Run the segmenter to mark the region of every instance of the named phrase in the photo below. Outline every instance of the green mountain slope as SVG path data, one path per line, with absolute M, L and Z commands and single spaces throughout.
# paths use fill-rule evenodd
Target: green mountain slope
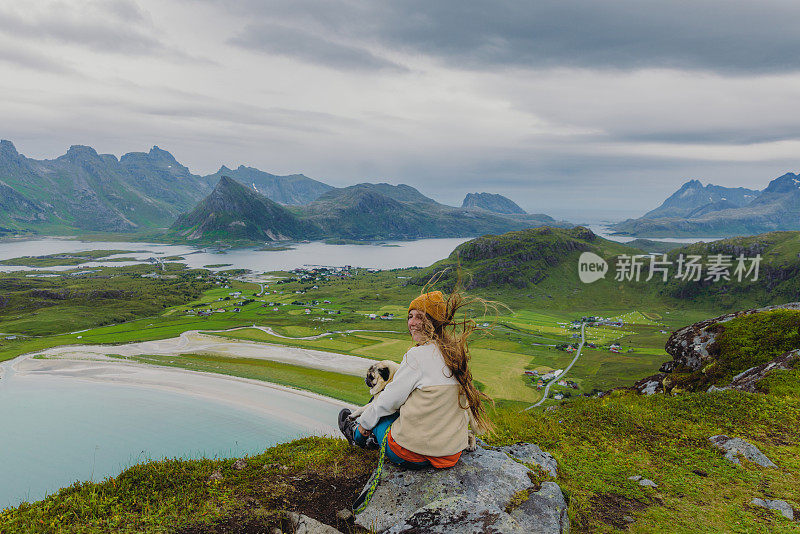
M 498 194 L 493 194 L 492 193 L 468 193 L 462 203 L 462 208 L 484 209 L 491 212 L 507 214 L 523 214 L 527 213 L 514 202 L 506 197 Z
M 126 169 L 131 177 L 130 183 L 138 190 L 154 200 L 164 203 L 174 217 L 191 208 L 213 190 L 207 183 L 191 173 L 188 168 L 179 163 L 170 153 L 155 146 L 148 152 L 133 152 L 123 155 L 120 159 L 120 165 Z
M 486 235 L 458 246 L 449 257 L 425 270 L 411 282 L 423 286 L 437 273 L 444 271 L 439 282 L 448 288 L 454 284 L 460 271 L 467 288 L 501 296 L 506 300 L 533 299 L 537 306 L 591 309 L 599 303 L 613 303 L 623 306 L 635 306 L 657 302 L 664 306 L 693 306 L 699 309 L 726 309 L 750 307 L 800 300 L 800 232 L 776 232 L 741 238 L 734 238 L 708 243 L 698 243 L 671 250 L 666 256 L 668 276 L 665 282 L 657 262 L 650 280 L 651 259 L 640 250 L 598 237 L 585 227 L 566 229 L 543 227 L 498 235 Z M 582 283 L 578 273 L 579 258 L 583 252 L 593 252 L 609 265 L 605 276 L 591 283 Z M 699 255 L 702 266 L 700 280 L 676 278 L 680 255 L 686 258 Z M 730 280 L 709 278 L 708 264 L 719 254 L 731 261 L 727 272 Z M 750 269 L 757 253 L 762 256 L 756 281 L 752 272 L 739 281 L 735 273 L 738 256 L 744 255 L 743 267 Z M 630 266 L 633 255 L 640 266 L 638 282 Z
M 333 188 L 325 183 L 309 178 L 301 174 L 282 176 L 271 174 L 258 169 L 242 165 L 235 169 L 230 169 L 223 165 L 216 173 L 201 178 L 213 187 L 222 176 L 228 176 L 275 202 L 290 205 L 303 205 L 315 200 L 325 193 Z
M 329 191 L 302 209 L 301 213 L 304 218 L 318 226 L 329 236 L 357 239 L 413 239 L 431 237 L 461 237 L 479 235 L 492 232 L 526 228 L 543 224 L 560 224 L 547 215 L 507 216 L 446 206 L 426 197 L 408 185 L 393 186 L 388 184 L 359 184 L 354 186 Z
M 239 241 L 258 242 L 304 238 L 315 235 L 319 230 L 295 216 L 292 212 L 230 178 L 223 176 L 212 193 L 197 205 L 191 212 L 181 215 L 170 228 L 170 233 L 192 242 L 203 243 L 225 241 Z
M 98 154 L 92 147 L 74 145 L 63 156 L 50 160 L 34 160 L 19 154 L 11 142 L 3 140 L 0 144 L 0 181 L 41 208 L 36 217 L 21 221 L 12 211 L 0 208 L 0 219 L 14 218 L 18 220 L 17 229 L 57 233 L 69 233 L 77 231 L 128 231 L 169 226 L 180 212 L 194 205 L 209 191 L 168 153 L 155 147 L 148 154 L 140 153 L 127 154 L 120 160 L 109 154 Z

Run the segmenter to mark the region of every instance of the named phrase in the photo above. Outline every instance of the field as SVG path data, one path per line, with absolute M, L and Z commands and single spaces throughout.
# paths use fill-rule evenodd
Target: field
M 4 307 L 0 326 L 0 361 L 54 346 L 76 344 L 116 344 L 172 338 L 193 330 L 227 338 L 341 353 L 377 360 L 388 359 L 399 362 L 411 344 L 405 325 L 405 304 L 419 292 L 419 287 L 402 285 L 417 270 L 399 270 L 370 273 L 360 269 L 339 277 L 327 276 L 302 277 L 280 271 L 254 279 L 202 270 L 188 270 L 177 264 L 169 264 L 160 279 L 142 277 L 155 267 L 103 268 L 94 278 L 74 277 L 68 272 L 63 277 L 24 279 L 18 274 L 0 276 L 0 284 L 17 289 L 8 301 L 21 304 Z M 486 310 L 479 305 L 470 309 L 479 326 L 471 341 L 471 364 L 475 379 L 487 394 L 499 401 L 533 403 L 540 399 L 541 390 L 524 371 L 535 370 L 542 373 L 566 367 L 574 356 L 563 349 L 569 344 L 578 345 L 580 328 L 573 323 L 589 312 L 533 308 L 530 301 L 527 308 L 499 306 Z M 689 323 L 696 317 L 707 317 L 709 312 L 657 309 L 609 309 L 607 304 L 592 315 L 622 322 L 622 326 L 599 326 L 586 329 L 587 348 L 566 378 L 574 382 L 573 388 L 557 386 L 553 391 L 572 396 L 628 385 L 654 372 L 668 357 L 662 348 L 672 328 Z M 191 368 L 203 363 L 204 370 L 276 381 L 275 375 L 227 358 L 217 359 L 213 365 L 195 355 L 178 355 L 168 364 Z M 349 401 L 362 398 L 360 383 L 343 374 L 325 381 L 341 385 L 323 388 L 331 396 Z M 108 287 L 126 287 L 117 299 L 93 299 L 83 286 L 97 287 L 98 282 Z M 290 385 L 320 392 L 318 382 L 295 372 Z M 38 307 L 22 298 L 29 294 L 66 296 L 41 303 Z M 163 358 L 143 357 L 141 361 L 156 365 L 166 365 Z M 165 300 L 171 287 L 181 287 L 182 294 L 173 290 L 172 301 Z M 620 344 L 620 353 L 608 352 L 611 343 Z M 140 294 L 150 305 L 141 306 Z M 124 305 L 128 313 L 119 317 Z

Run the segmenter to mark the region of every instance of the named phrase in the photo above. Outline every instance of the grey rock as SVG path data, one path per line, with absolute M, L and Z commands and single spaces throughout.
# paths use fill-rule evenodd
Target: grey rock
M 642 479 L 638 481 L 638 482 L 640 486 L 656 488 L 659 486 L 651 480 L 647 479 Z
M 291 512 L 286 514 L 291 524 L 293 534 L 343 534 L 339 530 L 302 514 L 301 514 Z
M 559 486 L 555 482 L 547 481 L 542 483 L 540 490 L 536 492 L 531 492 L 528 499 L 510 513 L 512 518 L 521 528 L 520 532 L 569 532 L 569 520 L 567 514 L 567 503 Z M 515 532 L 511 528 L 499 532 Z
M 751 502 L 751 504 L 773 510 L 777 510 L 785 517 L 790 520 L 794 520 L 794 512 L 790 504 L 782 500 L 763 500 L 755 497 Z
M 214 471 L 213 471 L 208 480 L 211 481 L 219 481 L 223 479 L 224 478 L 221 472 L 222 471 L 218 469 Z
M 350 519 L 353 515 L 352 511 L 348 509 L 342 509 L 337 512 L 337 518 L 343 521 L 346 521 Z
M 795 349 L 784 353 L 780 355 L 768 362 L 749 369 L 735 376 L 728 387 L 749 392 L 757 392 L 759 382 L 767 376 L 771 372 L 779 370 L 790 370 L 794 364 L 792 362 L 800 357 L 800 349 Z
M 660 382 L 655 380 L 650 380 L 641 385 L 640 392 L 645 395 L 651 395 L 655 394 L 660 386 Z
M 629 523 L 631 523 L 635 522 L 635 518 L 627 515 L 623 517 L 623 520 Z
M 628 480 L 634 481 L 638 481 L 642 479 L 642 476 L 640 475 L 635 475 L 628 477 Z
M 517 443 L 509 446 L 500 447 L 499 450 L 524 463 L 532 465 L 537 465 L 552 476 L 554 478 L 558 478 L 557 469 L 558 465 L 553 456 L 543 450 L 535 444 L 527 443 Z
M 371 531 L 392 533 L 415 532 L 457 534 L 478 532 L 519 533 L 539 532 L 568 533 L 569 525 L 564 497 L 557 483 L 546 481 L 536 492 L 529 476 L 532 470 L 500 451 L 479 448 L 473 452 L 464 454 L 454 467 L 438 470 L 431 468 L 409 471 L 385 463 L 381 481 L 367 509 L 356 517 L 356 524 Z M 505 511 L 515 495 L 525 490 L 529 492 L 526 500 L 509 512 Z
M 236 460 L 232 466 L 234 470 L 242 470 L 246 468 L 248 464 L 245 460 L 240 458 Z
M 748 460 L 764 467 L 778 468 L 777 466 L 756 447 L 740 438 L 735 438 L 725 435 L 716 435 L 709 438 L 709 439 L 715 447 L 725 452 L 725 458 L 730 461 L 737 464 L 741 463 L 738 457 L 740 455 L 744 457 Z

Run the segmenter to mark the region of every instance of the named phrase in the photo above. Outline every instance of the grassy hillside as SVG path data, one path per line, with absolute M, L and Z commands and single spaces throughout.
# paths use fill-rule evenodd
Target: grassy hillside
M 0 354 L 6 347 L 21 343 L 30 337 L 61 333 L 127 321 L 160 313 L 168 307 L 195 299 L 212 286 L 208 279 L 196 278 L 202 271 L 190 270 L 179 264 L 166 264 L 165 271 L 156 274 L 162 278 L 150 277 L 154 270 L 153 266 L 141 265 L 118 268 L 99 268 L 88 271 L 75 270 L 56 277 L 33 277 L 20 273 L 0 274 L 0 331 L 19 335 L 19 339 L 0 341 Z
M 595 236 L 590 230 L 580 227 L 569 229 L 543 227 L 498 235 L 487 235 L 459 245 L 448 258 L 433 265 L 411 280 L 414 285 L 423 286 L 438 272 L 445 272 L 438 283 L 451 288 L 460 272 L 466 286 L 479 293 L 520 306 L 593 311 L 602 303 L 636 308 L 656 305 L 666 310 L 675 310 L 689 307 L 704 310 L 730 310 L 800 300 L 800 232 L 777 232 L 690 245 L 671 250 L 666 256 L 669 264 L 667 281 L 657 270 L 649 281 L 650 258 L 638 258 L 640 277 L 619 277 L 620 273 L 631 274 L 623 268 L 623 261 L 643 251 Z M 592 252 L 607 261 L 608 270 L 604 278 L 591 283 L 582 283 L 578 275 L 579 256 L 584 252 Z M 685 258 L 692 255 L 700 256 L 703 269 L 700 281 L 677 279 L 679 255 Z M 752 281 L 753 276 L 743 276 L 741 283 L 735 277 L 736 259 L 742 253 L 747 259 L 745 266 L 750 267 L 749 257 L 762 256 L 758 280 Z M 707 280 L 708 266 L 714 255 L 727 255 L 732 264 L 728 270 L 729 280 Z
M 569 375 L 582 393 L 628 385 L 652 372 L 668 357 L 663 349 L 669 331 L 730 309 L 702 310 L 693 300 L 682 300 L 653 285 L 581 284 L 576 275 L 577 255 L 590 250 L 612 262 L 618 254 L 631 254 L 627 247 L 573 230 L 559 230 L 522 232 L 526 240 L 488 236 L 462 248 L 462 270 L 479 276 L 502 268 L 502 262 L 518 262 L 519 272 L 540 270 L 540 282 L 522 287 L 484 275 L 485 287 L 474 283 L 471 293 L 506 302 L 513 310 L 484 318 L 490 326 L 478 334 L 471 345 L 473 371 L 482 388 L 499 401 L 490 413 L 498 431 L 486 440 L 494 445 L 531 440 L 555 456 L 559 463 L 559 484 L 569 498 L 569 516 L 575 532 L 800 532 L 798 526 L 772 512 L 749 505 L 753 498 L 783 499 L 800 509 L 800 368 L 773 372 L 759 384 L 761 393 L 726 392 L 644 396 L 621 390 L 601 398 L 579 397 L 545 410 L 519 411 L 537 400 L 539 393 L 523 376 L 524 369 L 548 370 L 564 366 L 573 356 L 550 346 L 575 341 L 568 322 L 589 312 L 623 322 L 622 327 L 600 326 L 587 329 L 587 337 L 598 345 L 586 351 Z M 43 347 L 72 343 L 115 343 L 172 337 L 189 329 L 214 330 L 249 325 L 269 326 L 273 333 L 251 328 L 220 334 L 232 338 L 334 351 L 371 358 L 399 360 L 409 343 L 405 331 L 405 305 L 422 288 L 407 280 L 426 280 L 430 271 L 398 270 L 326 278 L 318 273 L 278 273 L 263 295 L 258 285 L 220 277 L 218 285 L 170 263 L 164 279 L 140 278 L 153 267 L 102 269 L 93 280 L 68 276 L 39 279 L 7 274 L 0 277 L 9 298 L 0 310 L 0 331 L 47 335 L 2 341 L 0 359 Z M 116 477 L 97 483 L 79 483 L 46 499 L 0 512 L 0 532 L 260 532 L 281 524 L 280 510 L 296 510 L 348 531 L 334 514 L 350 504 L 376 462 L 375 454 L 348 448 L 340 439 L 304 438 L 266 450 L 235 469 L 233 460 L 157 461 L 134 466 Z M 137 361 L 272 381 L 362 403 L 362 378 L 263 361 L 185 353 L 177 357 L 142 355 Z M 720 362 L 727 374 L 799 345 L 797 312 L 767 316 L 757 315 L 725 323 Z M 780 467 L 776 470 L 730 464 L 707 440 L 720 432 L 754 443 Z M 768 235 L 749 241 L 717 244 L 721 247 L 761 246 L 776 267 L 792 264 L 796 234 Z M 147 317 L 73 333 L 124 310 Z M 644 488 L 627 478 L 639 474 L 659 484 L 657 489 Z M 210 317 L 197 317 L 196 309 L 226 308 Z M 625 352 L 617 355 L 606 350 L 610 342 L 620 342 Z M 394 320 L 370 320 L 368 315 L 394 313 Z M 720 301 L 706 287 L 706 306 Z M 238 297 L 251 301 L 232 312 Z M 333 331 L 337 333 L 314 339 L 297 339 Z M 91 294 L 116 288 L 123 293 Z M 533 299 L 548 290 L 553 298 Z
M 192 243 L 261 243 L 268 241 L 295 239 L 311 237 L 318 233 L 318 229 L 296 217 L 292 212 L 227 176 L 223 176 L 211 194 L 202 201 L 190 212 L 181 215 L 170 227 L 170 236 L 183 238 Z
M 800 525 L 749 503 L 754 498 L 780 498 L 800 508 L 800 401 L 800 374 L 795 370 L 778 375 L 782 386 L 765 395 L 733 392 L 646 397 L 627 392 L 562 404 L 554 410 L 518 413 L 518 406 L 501 406 L 491 412 L 498 431 L 487 440 L 497 445 L 530 440 L 554 455 L 560 465 L 558 483 L 569 499 L 569 514 L 573 532 L 584 533 L 627 531 L 640 533 L 777 532 L 800 532 Z M 374 453 L 348 447 L 342 440 L 303 438 L 246 458 L 246 468 L 235 470 L 233 460 L 158 461 L 135 466 L 104 482 L 78 484 L 46 499 L 0 513 L 2 532 L 117 531 L 136 532 L 261 532 L 279 524 L 280 510 L 298 511 L 347 531 L 347 525 L 336 519 L 336 511 L 349 506 L 377 461 Z M 708 442 L 708 437 L 721 433 L 741 437 L 755 444 L 777 464 L 779 469 L 762 468 L 748 462 L 738 465 L 730 463 Z M 644 488 L 627 478 L 639 474 L 659 484 L 655 489 Z M 219 470 L 219 481 L 210 477 Z

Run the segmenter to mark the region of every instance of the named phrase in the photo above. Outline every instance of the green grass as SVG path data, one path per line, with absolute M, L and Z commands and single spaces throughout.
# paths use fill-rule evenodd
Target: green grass
M 628 531 L 636 533 L 800 532 L 800 526 L 769 511 L 749 505 L 753 498 L 781 498 L 798 508 L 800 504 L 800 436 L 796 431 L 800 422 L 800 376 L 783 371 L 782 380 L 791 382 L 792 395 L 731 392 L 644 396 L 622 391 L 599 399 L 584 399 L 558 405 L 553 411 L 537 410 L 519 413 L 520 404 L 504 403 L 490 412 L 497 429 L 486 441 L 497 446 L 522 441 L 534 442 L 555 457 L 559 465 L 558 483 L 567 497 L 572 532 L 585 533 Z M 348 447 L 341 439 L 305 438 L 275 447 L 247 459 L 247 467 L 240 471 L 233 469 L 233 460 L 168 460 L 141 464 L 101 483 L 79 483 L 39 502 L 24 505 L 0 513 L 3 532 L 115 531 L 138 532 L 169 532 L 189 526 L 242 531 L 251 523 L 266 531 L 276 523 L 279 510 L 316 510 L 317 518 L 336 525 L 335 511 L 349 505 L 376 463 L 375 454 Z M 729 463 L 707 438 L 720 433 L 741 437 L 757 446 L 780 467 L 772 470 L 743 461 L 741 465 Z M 657 489 L 644 488 L 627 479 L 638 474 L 658 483 Z M 208 479 L 217 468 L 223 477 L 218 483 Z
M 781 498 L 800 508 L 800 436 L 796 431 L 800 424 L 800 400 L 796 397 L 769 396 L 730 392 L 709 395 L 704 393 L 645 397 L 628 392 L 597 399 L 584 399 L 562 404 L 553 411 L 518 412 L 504 407 L 493 416 L 498 432 L 488 440 L 497 445 L 523 441 L 534 442 L 553 454 L 559 463 L 559 483 L 568 495 L 571 526 L 575 532 L 613 532 L 624 529 L 634 532 L 800 532 L 800 526 L 766 510 L 749 506 L 753 498 Z M 708 437 L 721 433 L 741 437 L 754 444 L 779 465 L 779 469 L 765 469 L 745 461 L 740 467 L 729 462 L 708 442 Z M 660 485 L 654 492 L 627 479 L 633 475 L 642 475 Z M 796 374 L 792 381 L 795 392 L 800 386 Z M 630 525 L 622 518 L 627 514 L 636 521 Z
M 276 273 L 277 279 L 265 286 L 267 293 L 259 296 L 259 285 L 227 279 L 177 304 L 161 308 L 158 315 L 116 322 L 104 306 L 81 308 L 78 302 L 66 301 L 63 306 L 45 307 L 25 319 L 34 323 L 38 332 L 68 331 L 73 332 L 0 341 L 0 359 L 8 359 L 24 353 L 66 344 L 115 344 L 173 338 L 188 330 L 212 332 L 255 325 L 269 326 L 278 334 L 292 338 L 307 337 L 333 331 L 364 330 L 369 332 L 338 333 L 312 340 L 288 339 L 247 328 L 215 334 L 222 337 L 334 352 L 374 359 L 388 359 L 399 362 L 410 345 L 404 318 L 407 302 L 420 290 L 415 286 L 401 286 L 398 276 L 406 277 L 416 270 L 397 270 L 371 274 L 361 273 L 349 278 L 303 282 L 276 283 L 280 277 L 289 278 L 290 273 Z M 528 303 L 526 308 L 478 318 L 479 323 L 490 323 L 488 332 L 476 334 L 471 345 L 475 378 L 483 384 L 487 393 L 500 401 L 508 400 L 531 403 L 539 399 L 540 394 L 522 374 L 527 369 L 548 370 L 565 367 L 572 358 L 571 354 L 540 346 L 578 341 L 570 336 L 577 332 L 558 323 L 569 323 L 587 313 L 569 310 L 535 309 Z M 600 345 L 621 341 L 624 351 L 632 349 L 635 353 L 619 355 L 588 351 L 566 377 L 580 384 L 579 393 L 625 385 L 653 373 L 667 357 L 662 348 L 667 337 L 653 321 L 684 325 L 687 314 L 680 310 L 642 309 L 643 313 L 622 308 L 610 309 L 606 306 L 588 314 L 607 316 L 623 316 L 631 322 L 621 329 L 607 327 L 588 329 L 588 339 Z M 394 313 L 397 318 L 389 321 L 369 320 L 369 313 Z M 227 310 L 207 317 L 196 316 L 197 310 Z M 0 323 L 0 331 L 15 332 L 12 320 Z M 91 323 L 119 322 L 82 331 Z M 62 310 L 71 305 L 78 313 L 67 314 Z M 236 304 L 243 299 L 255 300 L 245 305 Z M 112 305 L 118 310 L 125 303 L 117 301 Z M 303 312 L 307 307 L 313 312 L 308 315 Z M 170 281 L 157 281 L 155 287 Z M 278 311 L 268 304 L 277 303 Z M 399 333 L 375 331 L 391 330 Z
M 769 361 L 787 351 L 800 348 L 800 311 L 781 309 L 750 314 L 714 325 L 708 328 L 717 332 L 716 342 L 707 347 L 714 358 L 701 369 L 697 370 L 679 366 L 669 377 L 674 386 L 684 390 L 697 391 L 706 390 L 711 385 L 727 385 L 735 375 Z
M 316 518 L 330 520 L 329 514 L 351 505 L 354 492 L 360 490 L 370 473 L 376 456 L 374 452 L 351 448 L 343 440 L 309 437 L 273 447 L 260 454 L 246 458 L 247 467 L 240 470 L 234 469 L 234 460 L 164 460 L 133 466 L 117 476 L 98 483 L 77 483 L 41 501 L 0 512 L 0 529 L 3 533 L 60 532 L 104 533 L 111 532 L 173 532 L 180 527 L 206 528 L 215 531 L 227 527 L 226 532 L 256 531 L 269 533 L 273 527 L 287 527 L 278 514 L 282 510 L 296 510 Z M 325 497 L 328 506 L 320 506 L 314 500 Z M 210 479 L 215 470 L 222 476 L 220 480 Z
M 166 274 L 175 278 L 159 279 L 141 277 L 153 271 L 152 266 L 141 265 L 111 268 L 100 268 L 95 272 L 78 276 L 72 276 L 76 271 L 69 271 L 56 278 L 34 278 L 26 276 L 25 272 L 0 274 L 0 331 L 28 336 L 37 336 L 57 334 L 109 324 L 125 322 L 140 317 L 157 315 L 172 306 L 197 298 L 211 287 L 208 277 L 203 276 L 204 271 L 190 270 L 179 264 L 167 264 Z
M 736 374 L 749 368 L 768 362 L 783 353 L 800 347 L 800 310 L 774 310 L 757 313 L 732 320 L 719 325 L 724 329 L 717 339 L 720 351 L 718 361 L 718 368 L 714 373 L 724 379 L 730 379 Z

